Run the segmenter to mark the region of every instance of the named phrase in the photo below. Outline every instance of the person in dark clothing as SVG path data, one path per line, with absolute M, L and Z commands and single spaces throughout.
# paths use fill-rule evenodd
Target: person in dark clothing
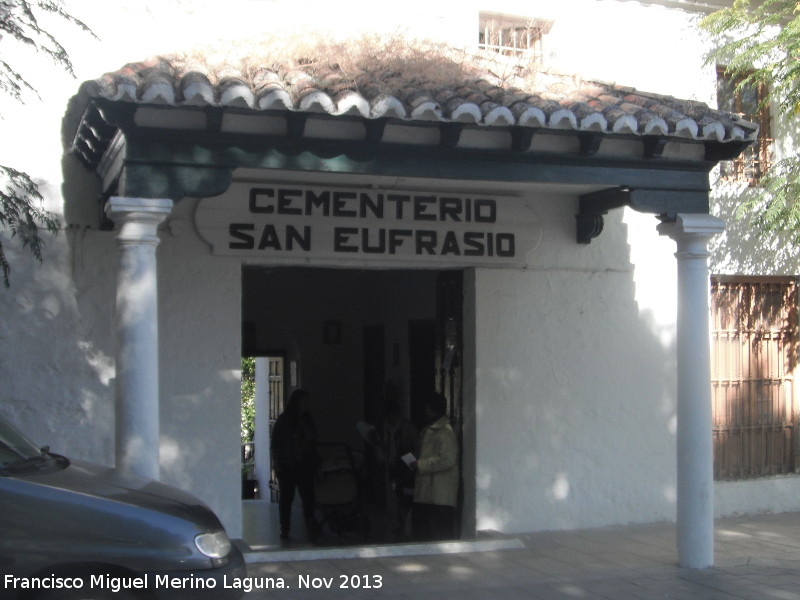
M 402 416 L 399 404 L 394 399 L 389 399 L 384 404 L 385 419 L 382 434 L 383 454 L 385 458 L 389 477 L 397 506 L 395 527 L 394 532 L 396 542 L 403 537 L 406 527 L 406 522 L 413 500 L 415 474 L 401 458 L 408 453 L 417 454 L 419 442 L 419 433 L 410 421 Z
M 279 502 L 280 538 L 288 541 L 291 521 L 291 512 L 296 490 L 300 493 L 304 517 L 310 539 L 315 541 L 320 529 L 314 515 L 314 477 L 320 461 L 316 450 L 317 436 L 316 426 L 308 408 L 309 393 L 298 388 L 291 395 L 283 411 L 279 416 L 273 428 L 270 445 L 279 489 Z

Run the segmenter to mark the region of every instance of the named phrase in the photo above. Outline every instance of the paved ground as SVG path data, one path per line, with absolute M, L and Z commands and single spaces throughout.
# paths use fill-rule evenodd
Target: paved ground
M 652 600 L 660 598 L 718 600 L 729 599 L 800 600 L 800 513 L 720 520 L 716 525 L 716 567 L 699 571 L 678 568 L 674 526 L 670 524 L 641 525 L 572 532 L 527 534 L 508 538 L 495 537 L 472 544 L 443 546 L 409 546 L 280 550 L 250 553 L 248 582 L 256 584 L 284 582 L 288 589 L 254 590 L 245 595 L 245 600 L 339 598 L 411 600 L 470 600 L 521 599 L 544 600 L 604 599 L 613 600 Z

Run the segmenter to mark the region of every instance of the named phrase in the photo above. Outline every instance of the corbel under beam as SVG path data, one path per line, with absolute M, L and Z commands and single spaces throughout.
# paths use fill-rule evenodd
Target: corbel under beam
M 602 232 L 604 224 L 603 216 L 611 210 L 628 206 L 639 212 L 653 214 L 666 221 L 675 220 L 677 213 L 700 213 L 707 214 L 709 209 L 707 190 L 682 190 L 633 188 L 621 186 L 584 194 L 579 199 L 579 211 L 576 217 L 577 243 L 588 244 Z

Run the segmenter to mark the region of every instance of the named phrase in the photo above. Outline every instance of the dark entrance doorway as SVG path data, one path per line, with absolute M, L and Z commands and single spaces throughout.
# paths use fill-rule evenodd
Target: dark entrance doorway
M 417 429 L 421 431 L 425 424 L 425 419 L 421 399 L 432 390 L 436 390 L 436 320 L 429 320 L 413 321 L 409 323 L 409 380 L 410 402 L 410 418 Z
M 434 388 L 448 396 L 451 417 L 460 439 L 460 407 L 461 271 L 361 270 L 307 268 L 268 268 L 249 266 L 243 270 L 242 321 L 248 325 L 243 340 L 244 356 L 280 351 L 287 366 L 286 395 L 298 386 L 311 393 L 311 407 L 319 432 L 319 444 L 345 446 L 353 457 L 359 495 L 353 502 L 360 503 L 372 522 L 367 542 L 391 542 L 395 539 L 382 523 L 391 518 L 392 496 L 380 450 L 370 445 L 363 432 L 372 427 L 379 436 L 384 419 L 384 402 L 389 396 L 397 400 L 403 413 L 422 429 L 419 399 Z M 365 542 L 360 531 L 336 532 L 323 537 L 322 543 L 337 545 Z

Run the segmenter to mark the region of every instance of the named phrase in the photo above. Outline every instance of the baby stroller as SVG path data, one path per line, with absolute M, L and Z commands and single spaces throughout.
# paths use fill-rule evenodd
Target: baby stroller
M 345 533 L 356 533 L 364 542 L 369 538 L 370 522 L 363 509 L 360 471 L 361 464 L 357 464 L 352 450 L 345 444 L 320 444 L 316 447 L 322 462 L 315 478 L 315 500 L 322 516 L 321 526 L 327 525 L 332 534 L 339 536 Z

